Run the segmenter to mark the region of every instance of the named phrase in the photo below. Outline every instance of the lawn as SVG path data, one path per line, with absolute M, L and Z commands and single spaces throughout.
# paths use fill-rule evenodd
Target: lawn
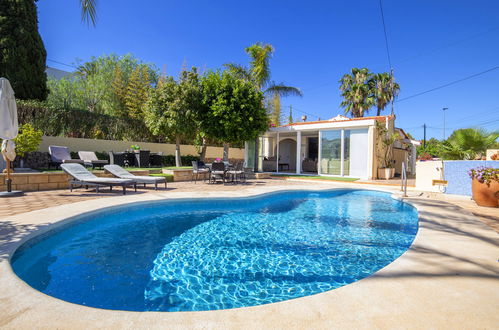
M 340 181 L 353 182 L 359 180 L 358 178 L 342 177 L 338 177 L 318 176 L 296 175 L 278 174 L 273 174 L 270 176 L 275 177 L 291 178 L 308 179 L 316 179 L 323 180 Z

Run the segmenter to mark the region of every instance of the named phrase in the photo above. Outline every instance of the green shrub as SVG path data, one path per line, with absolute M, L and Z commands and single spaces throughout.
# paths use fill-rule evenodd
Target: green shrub
M 37 130 L 30 124 L 23 124 L 20 128 L 19 133 L 14 140 L 16 147 L 16 152 L 21 158 L 25 157 L 26 153 L 31 152 L 37 151 L 38 147 L 42 141 L 43 132 L 41 130 Z

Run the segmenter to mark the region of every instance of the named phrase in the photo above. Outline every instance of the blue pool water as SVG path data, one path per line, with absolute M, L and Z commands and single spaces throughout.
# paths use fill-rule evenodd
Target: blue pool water
M 34 288 L 52 296 L 74 303 L 100 308 L 135 311 L 194 311 L 223 309 L 264 304 L 315 294 L 340 287 L 371 275 L 397 258 L 411 245 L 418 228 L 417 212 L 412 206 L 393 199 L 386 193 L 357 190 L 337 190 L 317 192 L 303 191 L 282 192 L 241 199 L 206 199 L 153 202 L 124 206 L 82 215 L 70 224 L 28 241 L 16 251 L 11 261 L 14 272 Z

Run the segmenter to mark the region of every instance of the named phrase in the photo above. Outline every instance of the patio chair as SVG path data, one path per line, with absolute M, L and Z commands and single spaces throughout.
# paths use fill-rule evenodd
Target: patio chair
M 225 164 L 221 162 L 214 162 L 211 167 L 210 176 L 210 182 L 216 183 L 217 179 L 221 179 L 225 185 L 226 169 Z
M 96 155 L 95 152 L 91 151 L 79 151 L 78 154 L 80 159 L 84 161 L 84 165 L 88 167 L 92 166 L 92 169 L 95 169 L 97 167 L 101 168 L 105 165 L 109 163 L 107 160 L 99 160 Z
M 165 183 L 165 190 L 167 187 L 167 181 L 165 177 L 140 176 L 137 176 L 132 174 L 121 167 L 117 165 L 104 165 L 104 169 L 116 177 L 123 179 L 127 179 L 132 180 L 138 183 L 144 184 L 144 188 L 148 184 L 155 184 L 155 190 L 158 190 L 158 183 Z
M 57 168 L 59 165 L 67 163 L 71 163 L 84 164 L 84 161 L 80 159 L 72 159 L 68 148 L 64 146 L 49 146 L 48 149 L 51 159 L 49 163 L 49 168 L 53 165 Z
M 208 168 L 204 164 L 204 162 L 196 161 L 192 161 L 193 172 L 191 178 L 191 182 L 192 182 L 194 178 L 194 182 L 196 183 L 199 175 L 201 174 L 203 177 L 203 181 L 207 180 L 206 179 L 206 174 L 210 172 Z
M 135 181 L 128 179 L 110 178 L 98 177 L 93 174 L 86 169 L 83 165 L 74 163 L 68 163 L 64 164 L 60 164 L 63 171 L 70 175 L 73 179 L 69 181 L 70 187 L 70 191 L 72 191 L 74 186 L 96 186 L 96 192 L 99 192 L 99 187 L 104 186 L 108 186 L 112 192 L 113 186 L 121 186 L 123 190 L 123 194 L 126 195 L 126 186 L 133 186 L 136 192 L 137 189 Z
M 236 166 L 232 169 L 227 171 L 227 173 L 231 178 L 232 181 L 237 183 L 237 178 L 238 180 L 238 177 L 241 182 L 245 182 L 246 180 L 244 168 L 244 164 L 241 162 L 240 162 L 236 164 Z
M 114 152 L 110 151 L 112 152 L 108 152 L 110 159 L 110 164 L 113 164 L 121 166 L 125 166 L 125 162 L 126 154 L 123 152 Z
M 135 152 L 135 165 L 140 168 L 146 168 L 150 166 L 150 151 L 148 150 L 141 150 L 137 152 Z

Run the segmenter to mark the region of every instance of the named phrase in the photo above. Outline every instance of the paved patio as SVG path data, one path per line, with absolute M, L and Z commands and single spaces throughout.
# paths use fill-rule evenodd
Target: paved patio
M 102 207 L 140 201 L 179 197 L 230 197 L 245 196 L 285 189 L 327 189 L 341 187 L 370 188 L 366 185 L 331 182 L 326 183 L 273 180 L 261 180 L 242 186 L 172 183 L 167 191 L 142 191 L 123 196 L 117 193 L 102 193 L 97 195 L 89 192 L 71 194 L 67 191 L 55 191 L 31 193 L 9 202 L 17 214 L 0 216 L 0 311 L 0 328 L 12 329 L 55 328 L 85 329 L 92 328 L 188 328 L 218 329 L 305 328 L 325 329 L 338 328 L 426 328 L 441 329 L 496 328 L 499 323 L 499 268 L 497 260 L 499 253 L 499 237 L 497 233 L 459 205 L 471 209 L 475 207 L 467 201 L 439 200 L 434 196 L 411 191 L 407 201 L 417 207 L 420 217 L 420 227 L 412 247 L 398 259 L 370 277 L 329 292 L 273 304 L 220 311 L 167 313 L 153 312 L 127 312 L 96 309 L 68 303 L 45 295 L 28 286 L 13 274 L 8 262 L 9 257 L 20 242 L 30 235 L 50 229 L 67 217 Z M 376 186 L 373 189 L 397 192 L 395 188 Z M 40 209 L 32 211 L 32 202 Z M 497 211 L 493 210 L 492 218 L 497 217 Z

